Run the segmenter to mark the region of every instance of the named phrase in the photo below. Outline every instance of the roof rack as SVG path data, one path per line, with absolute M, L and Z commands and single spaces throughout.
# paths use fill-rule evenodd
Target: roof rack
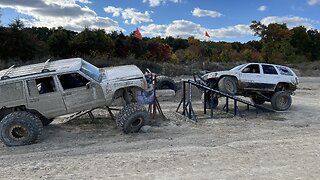
M 48 68 L 50 60 L 49 58 L 44 64 L 43 68 L 42 68 L 41 72 L 49 72 L 50 70 Z
M 8 68 L 6 72 L 1 76 L 1 80 L 10 78 L 11 77 L 7 75 L 12 71 L 12 70 L 15 66 L 16 65 L 12 65 L 12 66 Z

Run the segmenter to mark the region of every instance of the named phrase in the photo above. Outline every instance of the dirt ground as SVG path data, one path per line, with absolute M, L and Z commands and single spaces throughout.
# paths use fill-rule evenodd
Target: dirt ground
M 252 110 L 246 111 L 244 105 L 239 106 L 243 117 L 234 117 L 219 111 L 214 112 L 215 118 L 211 119 L 201 114 L 201 102 L 198 97 L 194 97 L 194 105 L 199 119 L 199 123 L 192 123 L 179 114 L 175 113 L 180 97 L 176 97 L 173 101 L 160 102 L 168 120 L 166 121 L 159 119 L 151 121 L 151 127 L 147 133 L 123 134 L 109 117 L 103 118 L 101 111 L 95 113 L 101 118 L 95 120 L 83 119 L 65 122 L 63 118 L 59 118 L 45 128 L 41 140 L 36 144 L 19 147 L 6 147 L 0 144 L 0 179 L 319 179 L 320 175 L 320 91 L 320 78 L 305 77 L 301 79 L 301 83 L 293 99 L 293 104 L 289 111 L 273 113 L 265 113 Z M 221 101 L 218 109 L 222 109 L 223 103 Z M 182 95 L 178 91 L 177 96 Z

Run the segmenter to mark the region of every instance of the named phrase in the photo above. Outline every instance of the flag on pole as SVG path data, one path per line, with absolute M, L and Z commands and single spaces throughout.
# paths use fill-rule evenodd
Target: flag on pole
M 134 31 L 134 35 L 137 39 L 142 40 L 142 36 L 140 32 L 139 31 L 139 30 L 137 26 L 135 33 Z
M 205 35 L 206 37 L 210 37 L 210 36 L 207 31 L 205 31 Z

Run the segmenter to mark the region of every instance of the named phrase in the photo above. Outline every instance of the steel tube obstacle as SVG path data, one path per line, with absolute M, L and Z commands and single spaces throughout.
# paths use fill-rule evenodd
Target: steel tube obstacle
M 204 101 L 203 105 L 204 105 L 203 109 L 205 115 L 207 112 L 207 104 L 205 100 L 206 97 L 209 92 L 211 96 L 211 101 L 209 105 L 211 109 L 210 115 L 212 119 L 213 117 L 214 105 L 214 98 L 212 98 L 216 95 L 218 95 L 221 97 L 225 97 L 226 99 L 226 103 L 223 108 L 227 114 L 228 112 L 229 114 L 229 105 L 230 105 L 229 101 L 230 99 L 234 101 L 233 115 L 235 116 L 240 115 L 238 104 L 241 103 L 246 105 L 248 110 L 250 106 L 256 108 L 256 110 L 260 110 L 268 112 L 276 112 L 276 111 L 267 107 L 265 107 L 261 105 L 255 104 L 251 102 L 233 95 L 230 95 L 225 93 L 218 90 L 213 89 L 201 84 L 198 82 L 190 80 L 186 81 L 183 81 L 182 92 L 183 90 L 182 98 L 177 108 L 176 112 L 178 112 L 182 104 L 182 115 L 183 115 L 196 122 L 198 121 L 192 105 L 192 88 L 193 86 L 198 88 L 204 90 Z M 186 88 L 186 84 L 188 84 L 188 91 Z M 188 100 L 186 96 L 186 95 L 188 92 Z

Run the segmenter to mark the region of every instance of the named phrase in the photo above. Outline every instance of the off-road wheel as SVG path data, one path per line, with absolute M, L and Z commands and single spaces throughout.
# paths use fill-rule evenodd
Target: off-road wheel
M 286 91 L 278 91 L 272 95 L 271 102 L 271 106 L 272 104 L 273 109 L 280 111 L 284 111 L 290 108 L 292 101 L 291 95 Z
M 148 119 L 148 113 L 145 108 L 141 105 L 136 103 L 131 103 L 133 104 L 128 104 L 123 107 L 123 109 L 121 109 L 116 119 L 116 120 L 118 127 L 122 128 L 122 130 L 126 133 L 134 133 L 139 131 L 141 127 L 145 124 Z
M 260 105 L 264 103 L 265 101 L 265 100 L 259 97 L 255 96 L 251 96 L 251 101 L 252 103 Z
M 207 109 L 211 109 L 212 106 L 214 110 L 218 105 L 219 101 L 217 97 L 212 97 L 211 93 L 206 93 L 206 97 L 204 97 L 204 92 L 201 97 L 202 103 L 206 103 L 206 107 Z M 213 99 L 213 104 L 211 104 L 212 102 Z
M 220 91 L 231 95 L 235 95 L 237 92 L 238 86 L 237 79 L 233 77 L 226 76 L 226 77 L 221 78 L 218 83 L 218 86 Z
M 174 80 L 170 79 L 169 77 L 163 76 L 158 76 L 157 79 L 156 89 L 170 89 L 176 91 L 177 91 L 177 86 Z
M 0 132 L 1 130 L 0 136 L 1 140 L 5 145 L 10 146 L 18 146 L 31 144 L 38 140 L 41 134 L 43 127 L 42 123 L 39 118 L 35 115 L 29 112 L 23 111 L 17 111 L 9 114 L 2 119 L 0 123 Z

